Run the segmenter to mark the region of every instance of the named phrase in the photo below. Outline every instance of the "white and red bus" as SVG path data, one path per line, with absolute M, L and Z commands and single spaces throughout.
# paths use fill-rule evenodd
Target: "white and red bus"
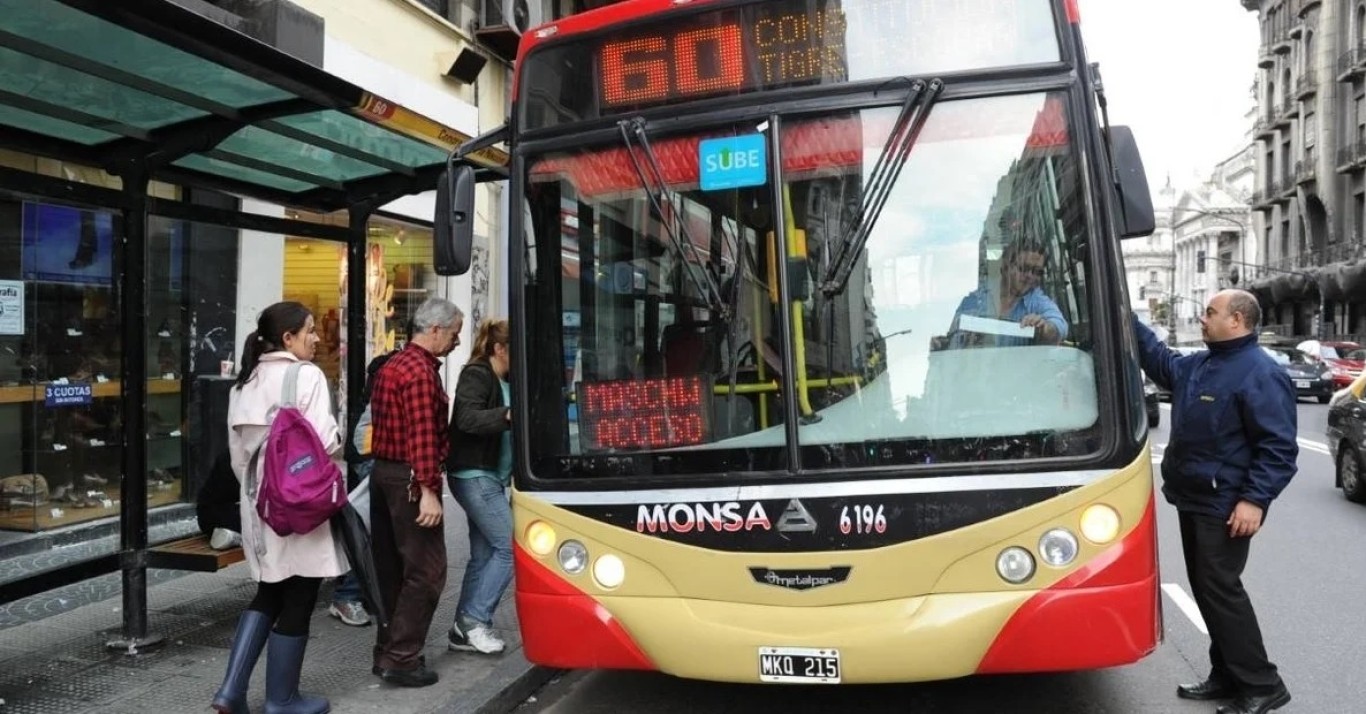
M 510 124 L 465 148 L 502 140 L 508 145 L 509 250 L 514 362 L 516 601 L 526 655 L 532 662 L 562 668 L 632 668 L 710 680 L 787 683 L 905 682 L 986 673 L 1090 669 L 1134 662 L 1153 651 L 1161 638 L 1153 487 L 1140 372 L 1136 362 L 1119 240 L 1152 232 L 1154 213 L 1131 132 L 1107 124 L 1099 75 L 1086 61 L 1072 0 L 630 0 L 533 29 L 521 41 Z M 437 221 L 439 270 L 459 270 L 469 252 L 473 172 L 454 165 L 443 180 Z

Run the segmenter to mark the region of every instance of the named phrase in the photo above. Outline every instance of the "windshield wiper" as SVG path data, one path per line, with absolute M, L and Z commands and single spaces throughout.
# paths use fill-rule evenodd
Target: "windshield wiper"
M 718 314 L 725 323 L 730 321 L 730 310 L 714 277 L 708 269 L 700 251 L 689 235 L 685 220 L 671 196 L 656 155 L 650 145 L 643 117 L 618 121 L 618 125 L 627 154 L 655 213 L 667 233 L 672 246 L 682 261 L 684 271 L 711 311 Z M 667 216 L 663 208 L 667 201 L 672 211 Z M 637 155 L 637 148 L 645 158 L 644 163 Z
M 844 291 L 854 266 L 866 243 L 924 125 L 934 104 L 944 89 L 943 80 L 934 79 L 927 83 L 918 79 L 913 82 L 880 155 L 869 177 L 859 208 L 840 243 L 836 256 L 823 276 L 820 289 L 829 298 Z

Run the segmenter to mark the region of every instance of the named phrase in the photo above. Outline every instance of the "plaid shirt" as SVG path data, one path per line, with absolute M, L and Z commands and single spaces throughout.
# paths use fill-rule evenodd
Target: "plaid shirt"
M 376 374 L 370 403 L 372 415 L 372 455 L 376 458 L 408 464 L 412 468 L 415 481 L 439 494 L 442 490 L 443 467 L 449 445 L 447 437 L 448 399 L 438 372 L 440 361 L 429 351 L 410 342 L 384 364 Z

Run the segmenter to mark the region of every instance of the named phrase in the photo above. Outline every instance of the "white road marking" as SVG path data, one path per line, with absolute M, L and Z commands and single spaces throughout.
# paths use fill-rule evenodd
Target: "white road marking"
M 1324 443 L 1301 438 L 1298 438 L 1297 442 L 1301 448 L 1307 449 L 1321 453 L 1326 455 L 1330 455 L 1329 447 Z
M 1209 634 L 1205 623 L 1194 600 L 1177 583 L 1162 583 L 1162 589 L 1172 601 L 1202 634 Z

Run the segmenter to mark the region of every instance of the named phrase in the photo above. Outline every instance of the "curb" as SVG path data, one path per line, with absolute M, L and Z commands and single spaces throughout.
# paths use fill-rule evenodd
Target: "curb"
M 523 658 L 519 650 L 508 658 L 482 680 L 460 694 L 458 698 L 440 707 L 434 714 L 506 714 L 516 709 L 529 697 L 562 672 L 561 670 L 532 665 Z

